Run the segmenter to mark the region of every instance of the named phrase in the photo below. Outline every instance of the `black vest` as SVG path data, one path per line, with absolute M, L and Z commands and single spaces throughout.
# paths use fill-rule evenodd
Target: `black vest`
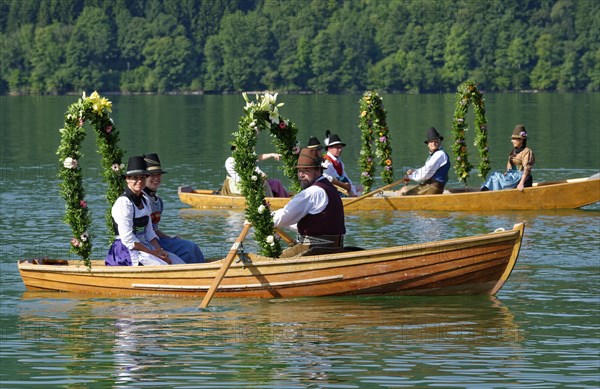
M 345 227 L 343 203 L 334 185 L 326 179 L 321 179 L 312 184 L 325 190 L 328 198 L 328 203 L 326 207 L 321 213 L 313 215 L 309 213 L 298 222 L 298 234 L 303 235 L 317 236 L 320 235 L 343 235 L 346 231 Z
M 138 217 L 133 219 L 133 231 L 134 235 L 140 233 L 144 231 L 147 225 L 149 220 L 149 215 L 144 215 L 146 216 Z M 127 188 L 126 188 L 124 193 L 119 197 L 123 196 L 126 197 L 133 203 L 132 205 L 134 208 L 134 216 L 135 214 L 135 208 L 139 208 L 140 205 L 145 205 L 145 200 L 141 194 L 141 196 L 137 196 Z M 113 217 L 112 219 L 114 231 L 115 235 L 119 235 L 118 226 Z

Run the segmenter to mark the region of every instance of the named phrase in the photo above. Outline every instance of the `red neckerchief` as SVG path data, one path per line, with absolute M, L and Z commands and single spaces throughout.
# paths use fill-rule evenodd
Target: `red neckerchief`
M 336 171 L 339 176 L 342 176 L 343 172 L 343 168 L 339 159 L 333 159 L 328 153 L 327 155 L 326 153 L 325 158 L 332 163 Z

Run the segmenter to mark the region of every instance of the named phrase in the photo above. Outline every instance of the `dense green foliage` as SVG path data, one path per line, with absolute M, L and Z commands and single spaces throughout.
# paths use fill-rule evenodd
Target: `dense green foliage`
M 92 237 L 88 230 L 91 224 L 91 215 L 88 208 L 83 185 L 83 173 L 79 161 L 83 156 L 81 149 L 81 142 L 85 139 L 86 131 L 84 125 L 87 120 L 93 126 L 97 135 L 98 152 L 102 155 L 103 179 L 109 185 L 106 196 L 109 205 L 105 213 L 106 224 L 109 232 L 109 236 L 114 236 L 113 222 L 111 214 L 111 206 L 124 189 L 123 170 L 122 160 L 123 152 L 118 146 L 119 134 L 110 115 L 112 103 L 95 92 L 89 96 L 83 95 L 79 100 L 68 107 L 65 116 L 64 128 L 60 129 L 61 140 L 57 153 L 62 166 L 59 170 L 58 177 L 62 179 L 60 186 L 60 193 L 66 203 L 65 222 L 70 225 L 74 236 L 71 240 L 71 252 L 80 255 L 87 267 L 91 267 L 90 256 L 92 249 Z
M 595 0 L 180 0 L 2 0 L 0 12 L 0 42 L 2 49 L 0 93 L 63 93 L 94 89 L 106 92 L 234 92 L 246 90 L 311 91 L 332 93 L 371 90 L 394 92 L 451 92 L 466 79 L 475 79 L 485 90 L 600 90 L 600 2 Z

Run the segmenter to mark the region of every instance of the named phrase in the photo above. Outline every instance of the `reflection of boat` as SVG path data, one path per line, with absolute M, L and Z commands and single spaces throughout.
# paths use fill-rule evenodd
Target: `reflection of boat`
M 482 192 L 478 190 L 468 189 L 450 189 L 441 195 L 401 196 L 389 196 L 390 192 L 384 192 L 380 195 L 365 198 L 360 201 L 352 202 L 354 198 L 343 198 L 344 204 L 348 203 L 344 210 L 397 210 L 462 211 L 513 210 L 532 210 L 577 208 L 600 201 L 600 178 L 596 175 L 592 177 L 537 183 L 521 192 L 515 189 Z M 210 190 L 194 190 L 189 187 L 180 187 L 178 193 L 180 201 L 195 208 L 224 208 L 245 209 L 245 198 L 241 196 L 230 196 L 217 194 Z M 273 210 L 283 207 L 290 198 L 266 198 Z
M 231 266 L 216 293 L 216 297 L 241 297 L 284 298 L 308 296 L 345 295 L 442 295 L 465 294 L 495 294 L 507 280 L 516 262 L 521 244 L 524 228 L 524 224 L 516 224 L 512 230 L 412 245 L 309 256 L 294 255 L 298 246 L 292 247 L 278 259 L 238 252 L 239 261 Z M 205 295 L 221 267 L 223 260 L 204 264 L 128 267 L 107 267 L 100 261 L 94 261 L 91 270 L 78 262 L 62 260 L 35 259 L 19 261 L 18 267 L 26 288 L 88 293 L 117 294 L 175 294 L 200 296 Z

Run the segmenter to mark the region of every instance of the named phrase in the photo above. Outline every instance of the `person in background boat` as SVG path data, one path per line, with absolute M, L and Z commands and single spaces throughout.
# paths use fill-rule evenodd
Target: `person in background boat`
M 228 174 L 221 188 L 221 194 L 226 195 L 234 194 L 235 195 L 241 195 L 241 191 L 238 185 L 239 182 L 239 178 L 235 169 L 235 160 L 232 155 L 225 160 L 225 168 Z M 266 197 L 289 197 L 282 183 L 277 179 L 266 179 L 264 188 Z M 277 153 L 266 153 L 258 155 L 258 162 L 271 158 L 272 158 L 279 162 L 281 155 Z M 264 177 L 268 177 L 257 165 L 256 172 Z M 231 151 L 235 150 L 235 146 L 231 146 Z
M 414 186 L 406 186 L 396 193 L 399 195 L 415 195 L 438 194 L 443 193 L 445 185 L 448 180 L 448 175 L 450 167 L 450 161 L 449 157 L 440 144 L 444 139 L 434 127 L 427 128 L 425 143 L 429 151 L 429 156 L 423 166 L 418 169 L 409 169 L 403 179 L 407 183 L 411 181 L 416 181 L 421 183 Z
M 308 141 L 307 144 L 307 148 L 312 149 L 316 149 L 319 151 L 320 151 L 324 148 L 323 147 L 320 141 L 317 137 L 313 136 L 311 136 Z
M 126 186 L 124 193 L 118 197 L 112 207 L 111 212 L 116 237 L 105 259 L 106 266 L 124 266 L 181 264 L 185 263 L 180 257 L 163 249 L 160 245 L 158 237 L 154 231 L 150 217 L 151 211 L 144 198 L 143 191 L 148 175 L 147 164 L 142 156 L 134 156 L 129 158 L 127 169 L 125 174 Z
M 341 141 L 341 140 L 337 134 L 331 134 L 328 129 L 326 132 L 326 137 L 324 141 L 326 152 L 324 156 L 325 160 L 324 164 L 325 170 L 322 174 L 337 187 L 343 189 L 338 191 L 342 197 L 357 197 L 357 189 L 348 176 L 345 170 L 344 164 L 340 158 L 343 148 L 347 145 Z
M 533 151 L 527 147 L 527 132 L 524 125 L 518 124 L 514 129 L 511 137 L 511 141 L 513 148 L 508 157 L 507 167 L 505 173 L 497 172 L 493 172 L 481 188 L 482 191 L 491 190 L 498 190 L 512 188 L 517 188 L 520 192 L 526 187 L 531 187 L 533 183 L 533 178 L 531 172 L 535 162 L 535 157 Z
M 160 159 L 156 153 L 144 154 L 144 159 L 148 166 L 147 170 L 150 175 L 146 179 L 146 185 L 143 191 L 143 194 L 151 211 L 150 217 L 154 231 L 158 237 L 161 246 L 166 250 L 175 254 L 187 263 L 201 263 L 205 262 L 203 254 L 198 245 L 191 241 L 183 239 L 177 236 L 172 237 L 163 232 L 159 227 L 161 216 L 164 210 L 164 204 L 162 199 L 157 195 L 157 191 L 161 184 L 163 174 L 168 173 L 162 169 Z
M 318 148 L 303 148 L 300 152 L 296 168 L 302 190 L 297 194 L 282 208 L 272 213 L 275 227 L 288 226 L 298 231 L 300 243 L 309 245 L 311 253 L 324 252 L 338 252 L 343 250 L 343 239 L 346 231 L 342 201 L 335 187 L 323 174 L 323 160 Z

